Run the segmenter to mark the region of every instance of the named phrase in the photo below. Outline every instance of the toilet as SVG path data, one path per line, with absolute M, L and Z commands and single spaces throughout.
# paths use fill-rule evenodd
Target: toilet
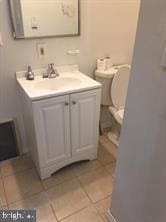
M 110 118 L 112 117 L 112 123 L 111 130 L 107 135 L 110 140 L 117 146 L 119 146 L 119 141 L 121 126 L 123 122 L 123 118 L 125 109 L 125 105 L 128 87 L 128 84 L 130 75 L 130 71 L 131 67 L 128 65 L 121 65 L 119 66 L 114 66 L 109 69 L 105 71 L 100 71 L 96 70 L 95 75 L 96 80 L 102 84 L 102 92 L 101 105 L 106 106 L 108 106 L 108 109 L 111 115 Z

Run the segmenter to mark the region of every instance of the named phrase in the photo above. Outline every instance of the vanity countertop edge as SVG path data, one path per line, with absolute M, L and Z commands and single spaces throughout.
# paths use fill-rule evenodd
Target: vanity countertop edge
M 68 65 L 70 66 L 66 66 L 56 67 L 59 73 L 60 73 L 60 77 L 56 77 L 59 78 L 66 78 L 71 77 L 76 78 L 81 81 L 81 84 L 77 86 L 73 87 L 67 87 L 61 88 L 57 90 L 50 90 L 40 89 L 40 90 L 35 88 L 35 84 L 42 81 L 55 81 L 52 79 L 44 79 L 42 78 L 42 74 L 47 70 L 45 69 L 33 70 L 35 74 L 35 80 L 26 80 L 26 71 L 22 71 L 16 72 L 16 80 L 19 85 L 24 92 L 32 102 L 38 100 L 49 98 L 76 93 L 101 88 L 102 86 L 100 83 L 86 75 L 79 71 L 78 66 L 79 65 Z

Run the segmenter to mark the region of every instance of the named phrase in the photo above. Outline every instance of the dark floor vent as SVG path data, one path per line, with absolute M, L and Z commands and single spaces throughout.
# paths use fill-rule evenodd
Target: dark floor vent
M 0 161 L 9 160 L 7 159 L 13 158 L 17 156 L 18 156 L 18 143 L 15 124 L 13 120 L 11 120 L 9 121 L 0 123 Z

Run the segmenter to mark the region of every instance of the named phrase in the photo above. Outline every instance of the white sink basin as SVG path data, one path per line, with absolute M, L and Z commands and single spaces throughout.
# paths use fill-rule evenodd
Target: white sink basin
M 57 67 L 57 69 L 59 73 L 59 77 L 50 79 L 46 78 L 45 79 L 42 77 L 44 73 L 46 73 L 47 69 L 35 70 L 34 71 L 35 75 L 35 79 L 33 81 L 29 81 L 25 79 L 27 72 L 28 71 L 21 71 L 16 73 L 17 81 L 28 97 L 33 101 L 40 99 L 50 98 L 54 96 L 65 95 L 66 95 L 92 89 L 101 88 L 101 84 L 90 78 L 86 75 L 80 72 L 77 65 L 70 65 L 72 66 Z
M 43 79 L 42 81 L 38 82 L 35 84 L 34 85 L 35 88 L 49 90 L 56 90 L 64 88 L 73 87 L 75 87 L 81 84 L 81 80 L 77 79 L 78 78 L 66 77 L 56 77 L 58 78 L 50 79 Z

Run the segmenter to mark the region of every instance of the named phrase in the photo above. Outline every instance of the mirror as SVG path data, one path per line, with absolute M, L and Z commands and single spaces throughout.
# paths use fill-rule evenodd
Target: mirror
M 57 36 L 75 36 L 80 34 L 79 15 L 79 0 L 9 0 L 13 29 L 14 33 L 14 37 L 18 39 L 50 37 Z

